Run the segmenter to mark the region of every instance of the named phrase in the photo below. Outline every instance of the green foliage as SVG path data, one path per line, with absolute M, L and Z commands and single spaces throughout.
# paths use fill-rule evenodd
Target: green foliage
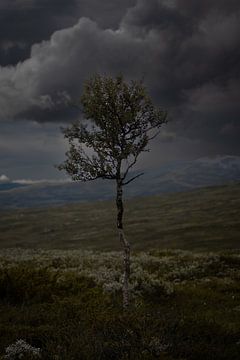
M 59 170 L 64 170 L 71 176 L 73 180 L 80 180 L 85 181 L 99 178 L 121 180 L 123 185 L 129 170 L 136 162 L 138 157 L 141 152 L 146 151 L 146 147 L 151 139 L 158 134 L 158 130 L 166 121 L 167 113 L 164 111 L 155 107 L 141 82 L 134 82 L 128 83 L 124 81 L 122 75 L 114 78 L 97 75 L 86 82 L 81 100 L 84 116 L 86 121 L 76 122 L 67 128 L 63 129 L 64 136 L 69 141 L 70 149 L 66 154 L 67 159 L 63 164 L 59 166 Z M 129 183 L 128 179 L 125 184 Z

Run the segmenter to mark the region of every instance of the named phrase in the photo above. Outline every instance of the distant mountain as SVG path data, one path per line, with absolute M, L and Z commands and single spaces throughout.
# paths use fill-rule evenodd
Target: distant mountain
M 18 188 L 22 187 L 21 188 L 25 186 L 25 185 L 13 182 L 3 183 L 0 182 L 0 191 L 4 191 Z
M 212 158 L 207 157 L 185 162 L 175 162 L 164 165 L 158 169 L 146 170 L 144 175 L 128 185 L 125 189 L 125 193 L 127 197 L 152 195 L 163 193 L 186 191 L 201 187 L 225 184 L 231 182 L 236 182 L 240 181 L 240 157 L 234 156 L 217 156 Z M 82 183 L 78 182 L 54 183 L 42 183 L 15 188 L 0 190 L 0 209 L 10 208 L 47 206 L 56 205 L 60 205 L 69 203 L 112 199 L 115 195 L 115 185 L 113 181 L 100 181 Z

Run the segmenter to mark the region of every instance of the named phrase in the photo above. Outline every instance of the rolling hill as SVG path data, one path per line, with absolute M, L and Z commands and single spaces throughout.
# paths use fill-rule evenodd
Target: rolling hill
M 205 188 L 179 193 L 130 199 L 125 201 L 125 224 L 126 234 L 130 241 L 134 250 L 139 250 L 155 248 L 177 248 L 191 250 L 204 251 L 236 248 L 240 248 L 240 183 L 238 184 Z M 115 227 L 115 216 L 116 212 L 114 201 L 105 201 L 91 202 L 44 208 L 14 210 L 2 212 L 0 219 L 0 248 L 12 247 L 58 249 L 56 248 L 70 249 L 120 250 Z
M 175 162 L 165 165 L 158 169 L 151 170 L 147 170 L 143 176 L 127 186 L 124 190 L 127 197 L 147 196 L 156 194 L 186 191 L 206 186 L 211 186 L 240 181 L 240 157 L 234 156 L 219 156 L 211 158 L 202 158 L 197 160 L 185 162 Z M 85 183 L 69 182 L 41 182 L 37 184 L 21 186 L 12 182 L 8 184 L 0 184 L 0 209 L 16 208 L 43 207 L 90 201 L 105 200 L 111 200 L 115 195 L 114 181 L 99 181 Z

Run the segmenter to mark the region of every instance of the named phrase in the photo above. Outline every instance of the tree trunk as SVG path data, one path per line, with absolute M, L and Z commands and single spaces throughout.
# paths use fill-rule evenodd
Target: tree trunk
M 124 212 L 122 197 L 123 190 L 122 189 L 122 185 L 120 181 L 117 181 L 117 195 L 116 199 L 117 211 L 117 226 L 119 235 L 119 239 L 123 247 L 124 268 L 123 285 L 123 308 L 127 308 L 129 304 L 129 287 L 130 267 L 130 245 L 126 239 L 124 234 L 123 227 L 123 210 Z

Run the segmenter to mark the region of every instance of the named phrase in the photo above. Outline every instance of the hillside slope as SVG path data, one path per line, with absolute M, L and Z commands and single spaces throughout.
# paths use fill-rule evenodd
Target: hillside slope
M 134 250 L 139 250 L 157 247 L 162 248 L 176 248 L 194 250 L 218 250 L 228 248 L 240 248 L 240 184 L 199 189 L 187 192 L 161 196 L 155 196 L 132 199 L 125 202 L 125 230 Z M 30 209 L 1 212 L 0 223 L 0 247 L 51 248 L 113 250 L 120 250 L 115 227 L 115 205 L 113 201 L 101 201 L 97 202 L 67 205 L 43 209 Z
M 139 196 L 149 196 L 162 193 L 167 193 L 187 191 L 202 187 L 220 185 L 228 183 L 240 181 L 240 156 L 221 156 L 202 158 L 192 161 L 174 162 L 167 164 L 155 169 L 147 169 L 144 175 L 127 186 L 124 191 L 128 198 Z M 107 200 L 114 198 L 115 194 L 115 184 L 113 181 L 99 180 L 92 182 L 52 182 L 45 181 L 21 187 L 17 183 L 3 184 L 0 183 L 0 210 L 12 208 L 48 207 L 49 206 L 90 201 Z M 137 172 L 131 175 L 136 175 Z

